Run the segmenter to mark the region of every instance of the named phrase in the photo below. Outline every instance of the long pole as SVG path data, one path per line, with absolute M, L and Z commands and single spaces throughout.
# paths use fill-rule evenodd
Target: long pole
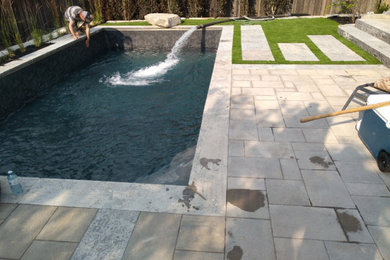
M 335 116 L 343 114 L 351 113 L 356 112 L 368 110 L 381 107 L 390 105 L 390 101 L 385 101 L 387 102 L 383 102 L 365 106 L 339 111 L 328 113 L 318 115 L 314 116 L 305 117 L 300 119 L 300 122 L 303 123 L 319 119 L 329 117 Z

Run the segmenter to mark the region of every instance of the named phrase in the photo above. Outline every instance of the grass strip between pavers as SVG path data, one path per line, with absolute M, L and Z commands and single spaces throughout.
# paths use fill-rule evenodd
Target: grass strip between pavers
M 216 25 L 234 25 L 234 31 L 232 57 L 232 64 L 381 64 L 381 62 L 371 55 L 337 33 L 337 29 L 339 24 L 336 22 L 326 18 L 297 18 L 295 19 L 279 19 L 264 21 L 253 21 L 241 20 L 223 23 Z M 241 41 L 241 25 L 261 25 L 266 36 L 275 61 L 250 61 L 242 60 Z M 331 35 L 341 42 L 353 51 L 366 60 L 364 61 L 331 61 L 310 39 L 307 35 Z M 308 47 L 320 61 L 286 61 L 277 43 L 305 43 Z M 184 19 L 180 25 L 199 25 L 217 21 L 226 20 L 224 19 Z M 135 22 L 129 22 L 107 23 L 102 25 L 115 25 L 122 26 L 126 25 L 141 26 L 151 25 L 145 21 L 137 21 Z

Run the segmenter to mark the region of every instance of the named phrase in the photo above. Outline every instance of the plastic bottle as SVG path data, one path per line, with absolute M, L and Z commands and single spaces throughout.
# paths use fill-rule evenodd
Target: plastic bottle
M 19 182 L 18 177 L 17 175 L 12 172 L 14 171 L 8 171 L 8 177 L 7 175 L 8 182 L 10 186 L 11 190 L 14 195 L 18 195 L 22 193 L 23 192 L 21 184 Z

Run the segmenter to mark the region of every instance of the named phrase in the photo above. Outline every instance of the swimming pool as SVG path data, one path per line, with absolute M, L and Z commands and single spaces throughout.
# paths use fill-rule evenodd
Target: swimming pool
M 155 79 L 152 84 L 135 86 L 110 84 L 107 79 L 116 73 L 122 74 L 157 63 L 165 58 L 166 52 L 144 51 L 131 51 L 111 52 L 97 59 L 90 65 L 69 74 L 66 80 L 52 86 L 48 92 L 0 124 L 0 154 L 1 158 L 0 173 L 12 169 L 21 176 L 131 182 L 157 182 L 153 178 L 153 172 L 159 183 L 178 184 L 187 185 L 202 117 L 203 109 L 214 63 L 215 52 L 195 51 L 188 51 L 182 54 L 180 61 L 173 70 L 169 70 L 162 78 Z M 163 175 L 168 172 L 167 177 Z

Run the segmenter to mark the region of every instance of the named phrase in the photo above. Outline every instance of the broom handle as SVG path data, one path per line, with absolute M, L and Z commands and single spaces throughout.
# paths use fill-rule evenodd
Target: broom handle
M 383 102 L 365 106 L 339 111 L 328 113 L 318 115 L 314 116 L 305 117 L 300 119 L 300 122 L 303 123 L 319 119 L 327 117 L 337 116 L 338 115 L 356 112 L 368 110 L 384 106 L 390 105 L 390 101 L 385 101 L 387 102 Z

